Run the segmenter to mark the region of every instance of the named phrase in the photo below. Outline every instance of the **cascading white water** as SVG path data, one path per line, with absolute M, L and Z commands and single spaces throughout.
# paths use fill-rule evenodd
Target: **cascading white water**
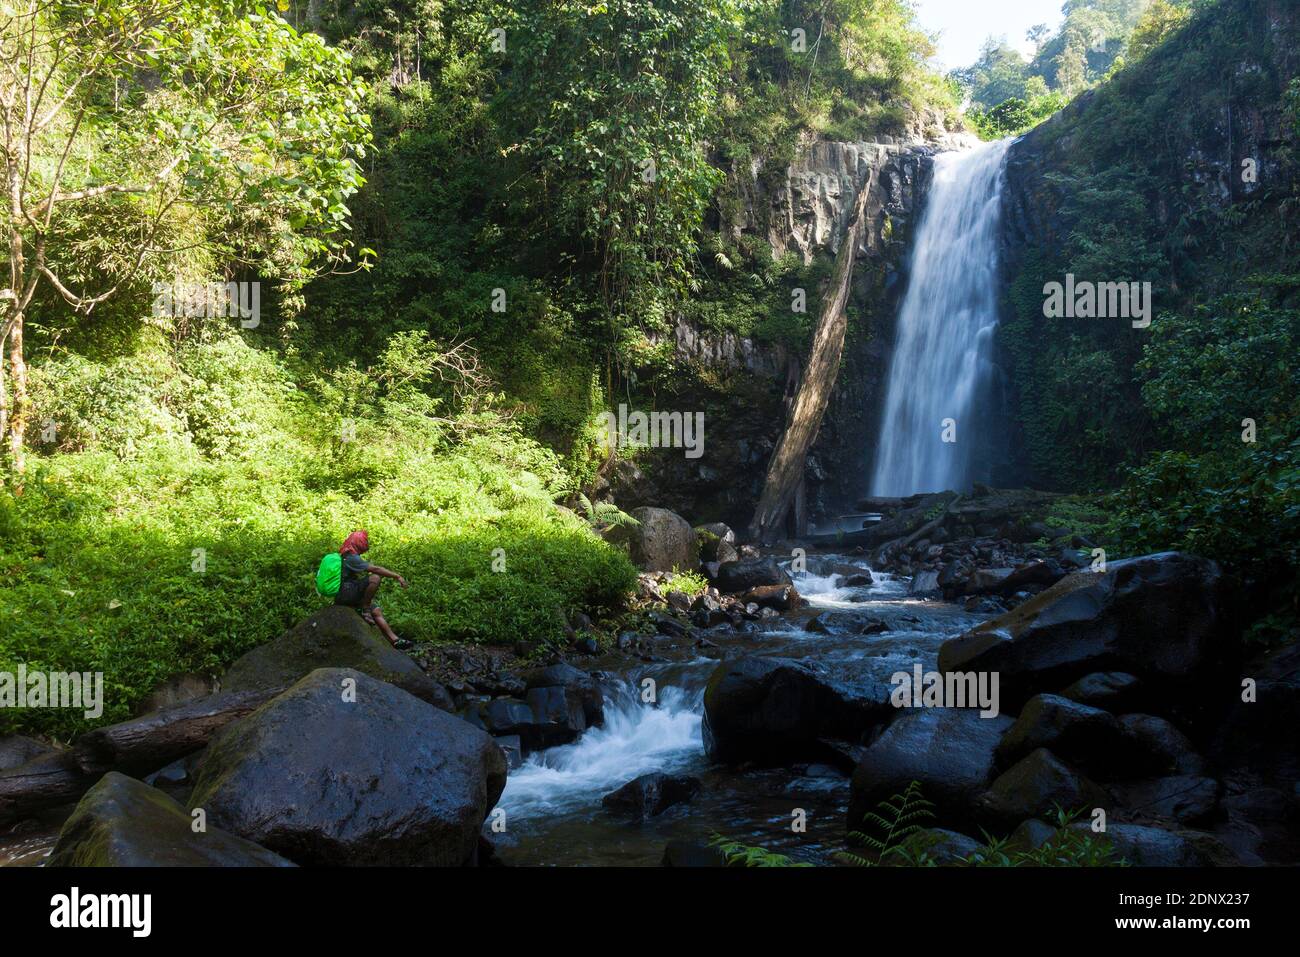
M 978 439 L 979 402 L 990 385 L 992 337 L 997 321 L 997 247 L 1004 159 L 1010 138 L 967 151 L 939 154 L 935 159 L 933 180 L 916 237 L 909 284 L 899 313 L 897 343 L 891 365 L 871 490 L 874 495 L 895 496 L 970 487 L 971 451 Z M 947 436 L 943 433 L 949 419 L 953 420 Z

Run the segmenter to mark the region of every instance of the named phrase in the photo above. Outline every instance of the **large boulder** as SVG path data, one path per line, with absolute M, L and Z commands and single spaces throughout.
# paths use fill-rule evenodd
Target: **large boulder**
M 639 507 L 628 513 L 640 523 L 636 526 L 615 526 L 606 533 L 606 538 L 613 542 L 626 544 L 632 561 L 644 571 L 694 571 L 699 563 L 699 550 L 695 529 L 679 515 L 667 509 L 651 507 Z
M 1208 821 L 1218 808 L 1220 788 L 1218 782 L 1212 778 L 1198 775 L 1175 775 L 1113 786 L 1111 790 L 1118 804 L 1145 817 L 1164 818 L 1186 824 L 1196 824 Z
M 941 828 L 930 828 L 915 833 L 903 842 L 902 847 L 916 858 L 923 857 L 936 866 L 955 865 L 963 865 L 984 846 L 980 842 L 964 834 Z
M 1230 704 L 1226 717 L 1217 731 L 1211 746 L 1213 756 L 1224 766 L 1245 766 L 1265 770 L 1292 784 L 1300 781 L 1300 738 L 1294 730 L 1300 725 L 1300 642 L 1264 653 L 1246 662 L 1231 682 L 1226 682 L 1221 694 Z M 1253 700 L 1244 700 L 1248 696 L 1243 686 L 1246 678 L 1253 682 Z
M 790 659 L 752 656 L 720 663 L 711 676 L 705 691 L 703 730 L 705 750 L 711 759 L 725 763 L 752 761 L 771 764 L 821 755 L 824 750 L 820 737 L 835 737 L 857 740 L 866 729 L 886 718 L 892 710 L 885 692 L 869 693 L 831 678 L 814 665 Z
M 351 608 L 340 606 L 326 606 L 274 640 L 253 649 L 234 662 L 220 681 L 223 691 L 286 688 L 317 668 L 349 668 L 394 685 L 444 710 L 453 710 L 454 705 L 445 688 L 425 674 L 414 660 L 395 648 Z
M 1224 630 L 1221 609 L 1221 574 L 1215 562 L 1183 553 L 1171 552 L 1112 562 L 1105 572 L 1080 571 L 1070 575 L 1017 608 L 943 644 L 940 655 L 941 671 L 999 671 L 1004 699 L 1012 708 L 1036 692 L 1056 689 L 1093 671 L 1122 670 L 1158 684 L 1185 687 L 1219 655 Z
M 718 522 L 696 527 L 696 531 L 701 561 L 708 562 L 722 562 L 735 560 L 740 556 L 736 547 L 736 537 L 734 531 L 724 523 Z
M 615 813 L 625 814 L 644 819 L 656 816 L 675 805 L 689 800 L 699 791 L 701 784 L 700 779 L 690 776 L 670 775 L 657 772 L 643 775 L 604 795 L 601 804 Z
M 561 688 L 568 699 L 575 701 L 580 705 L 587 727 L 599 726 L 603 721 L 604 696 L 597 680 L 588 673 L 563 662 L 529 671 L 522 676 L 528 691 L 541 688 Z
M 1136 700 L 1141 688 L 1141 683 L 1135 676 L 1122 672 L 1095 672 L 1082 677 L 1059 692 L 1060 696 L 1082 704 L 1111 711 L 1131 710 L 1129 706 Z
M 494 736 L 518 736 L 523 752 L 529 753 L 575 741 L 587 727 L 581 702 L 568 696 L 562 687 L 544 687 L 528 690 L 526 700 L 503 697 L 490 700 L 470 709 L 462 716 L 471 723 L 482 728 Z
M 211 825 L 196 834 L 190 812 L 170 797 L 138 780 L 111 771 L 84 795 L 61 829 L 46 866 L 105 867 L 273 866 L 290 868 L 295 864 L 265 848 Z
M 1119 717 L 1119 722 L 1129 743 L 1125 750 L 1135 751 L 1140 755 L 1139 766 L 1145 775 L 1182 774 L 1201 774 L 1205 768 L 1205 761 L 1195 750 L 1190 740 L 1179 729 L 1166 719 L 1147 714 L 1127 714 Z
M 1115 860 L 1134 866 L 1163 867 L 1187 867 L 1230 866 L 1239 863 L 1232 852 L 1220 841 L 1206 833 L 1188 830 L 1171 830 L 1159 827 L 1130 824 L 1109 824 L 1103 836 L 1109 838 Z M 1077 822 L 1070 827 L 1081 832 L 1090 830 L 1089 822 Z
M 1037 695 L 1026 703 L 1019 716 L 998 746 L 997 761 L 1000 768 L 1007 768 L 1040 747 L 1047 747 L 1055 754 L 1081 767 L 1101 772 L 1132 766 L 1136 763 L 1120 722 L 1108 712 L 1054 695 Z
M 994 780 L 988 791 L 976 803 L 976 814 L 982 820 L 997 827 L 1013 827 L 1028 817 L 1051 819 L 1059 809 L 1089 813 L 1096 808 L 1108 808 L 1110 804 L 1108 793 L 1043 747 L 1032 752 Z
M 206 808 L 209 822 L 272 849 L 297 862 L 322 865 L 462 865 L 474 858 L 480 826 L 504 789 L 507 768 L 501 750 L 488 734 L 398 688 L 351 669 L 318 669 L 239 723 L 227 727 L 211 742 L 198 769 L 189 806 Z
M 852 776 L 848 821 L 850 829 L 859 827 L 865 814 L 876 809 L 877 803 L 903 791 L 914 780 L 920 784 L 923 797 L 935 803 L 936 820 L 945 824 L 960 824 L 971 820 L 971 807 L 995 776 L 994 757 L 998 744 L 1013 722 L 1005 716 L 981 718 L 977 709 L 929 708 L 901 712 L 893 723 L 866 750 Z
M 746 559 L 722 563 L 718 568 L 715 583 L 719 591 L 727 593 L 744 593 L 756 588 L 775 585 L 792 586 L 792 581 L 788 575 L 772 557 Z

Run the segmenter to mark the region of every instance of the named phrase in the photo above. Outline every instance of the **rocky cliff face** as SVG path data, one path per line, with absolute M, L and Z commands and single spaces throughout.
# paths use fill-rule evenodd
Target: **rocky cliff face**
M 905 284 L 909 240 L 928 185 L 934 152 L 959 145 L 955 140 L 940 144 L 812 142 L 794 163 L 777 171 L 753 164 L 740 184 L 741 210 L 729 227 L 736 236 L 762 236 L 777 257 L 793 252 L 807 264 L 820 256 L 834 257 L 859 192 L 866 190 L 866 223 L 853 276 L 849 332 L 837 386 L 805 470 L 804 506 L 813 519 L 848 509 L 863 492 L 893 337 L 893 322 Z M 721 520 L 740 529 L 748 523 L 761 491 L 767 461 L 784 426 L 787 406 L 797 387 L 803 358 L 785 347 L 729 334 L 708 335 L 680 320 L 672 333 L 677 359 L 693 368 L 711 387 L 697 387 L 676 400 L 682 408 L 706 408 L 705 455 L 690 461 L 677 450 L 657 450 L 638 469 L 625 465 L 611 483 L 622 507 L 653 503 L 673 508 L 694 521 Z

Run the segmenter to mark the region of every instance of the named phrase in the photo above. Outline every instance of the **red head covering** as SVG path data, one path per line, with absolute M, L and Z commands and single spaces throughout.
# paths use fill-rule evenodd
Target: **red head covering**
M 359 554 L 368 550 L 369 546 L 368 536 L 366 530 L 360 529 L 348 535 L 339 551 L 340 555 L 345 556 L 352 554 Z

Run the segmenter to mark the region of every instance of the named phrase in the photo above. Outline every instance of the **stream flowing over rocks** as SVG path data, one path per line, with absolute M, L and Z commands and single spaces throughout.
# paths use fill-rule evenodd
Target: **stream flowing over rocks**
M 933 807 L 927 854 L 938 863 L 962 863 L 992 833 L 1028 850 L 1054 837 L 1058 807 L 1083 811 L 1074 826 L 1090 827 L 1100 810 L 1116 856 L 1135 864 L 1269 863 L 1295 860 L 1296 762 L 1288 724 L 1262 729 L 1240 696 L 1223 577 L 1213 562 L 1179 553 L 1150 555 L 1037 583 L 988 604 L 916 591 L 916 577 L 872 568 L 861 554 L 821 552 L 794 558 L 740 547 L 737 559 L 705 566 L 715 585 L 691 597 L 661 588 L 670 575 L 642 573 L 643 626 L 590 653 L 579 631 L 571 654 L 538 667 L 518 668 L 506 657 L 467 652 L 435 663 L 386 648 L 352 612 L 328 608 L 246 656 L 230 670 L 237 684 L 83 736 L 61 751 L 21 737 L 0 740 L 0 816 L 11 832 L 1 846 L 10 863 L 59 865 L 622 864 L 717 865 L 717 836 L 815 863 L 832 864 L 866 814 L 915 783 Z M 1266 690 L 1267 713 L 1280 720 L 1295 716 L 1297 668 L 1290 658 L 1245 665 Z M 972 692 L 963 702 L 896 692 L 917 679 Z M 998 542 L 998 556 L 1033 562 L 1043 546 Z M 782 611 L 750 599 L 765 588 L 786 592 Z M 193 834 L 189 816 L 201 808 L 208 829 Z M 730 530 L 714 529 L 701 542 L 725 541 Z M 962 683 L 977 672 L 998 682 Z

